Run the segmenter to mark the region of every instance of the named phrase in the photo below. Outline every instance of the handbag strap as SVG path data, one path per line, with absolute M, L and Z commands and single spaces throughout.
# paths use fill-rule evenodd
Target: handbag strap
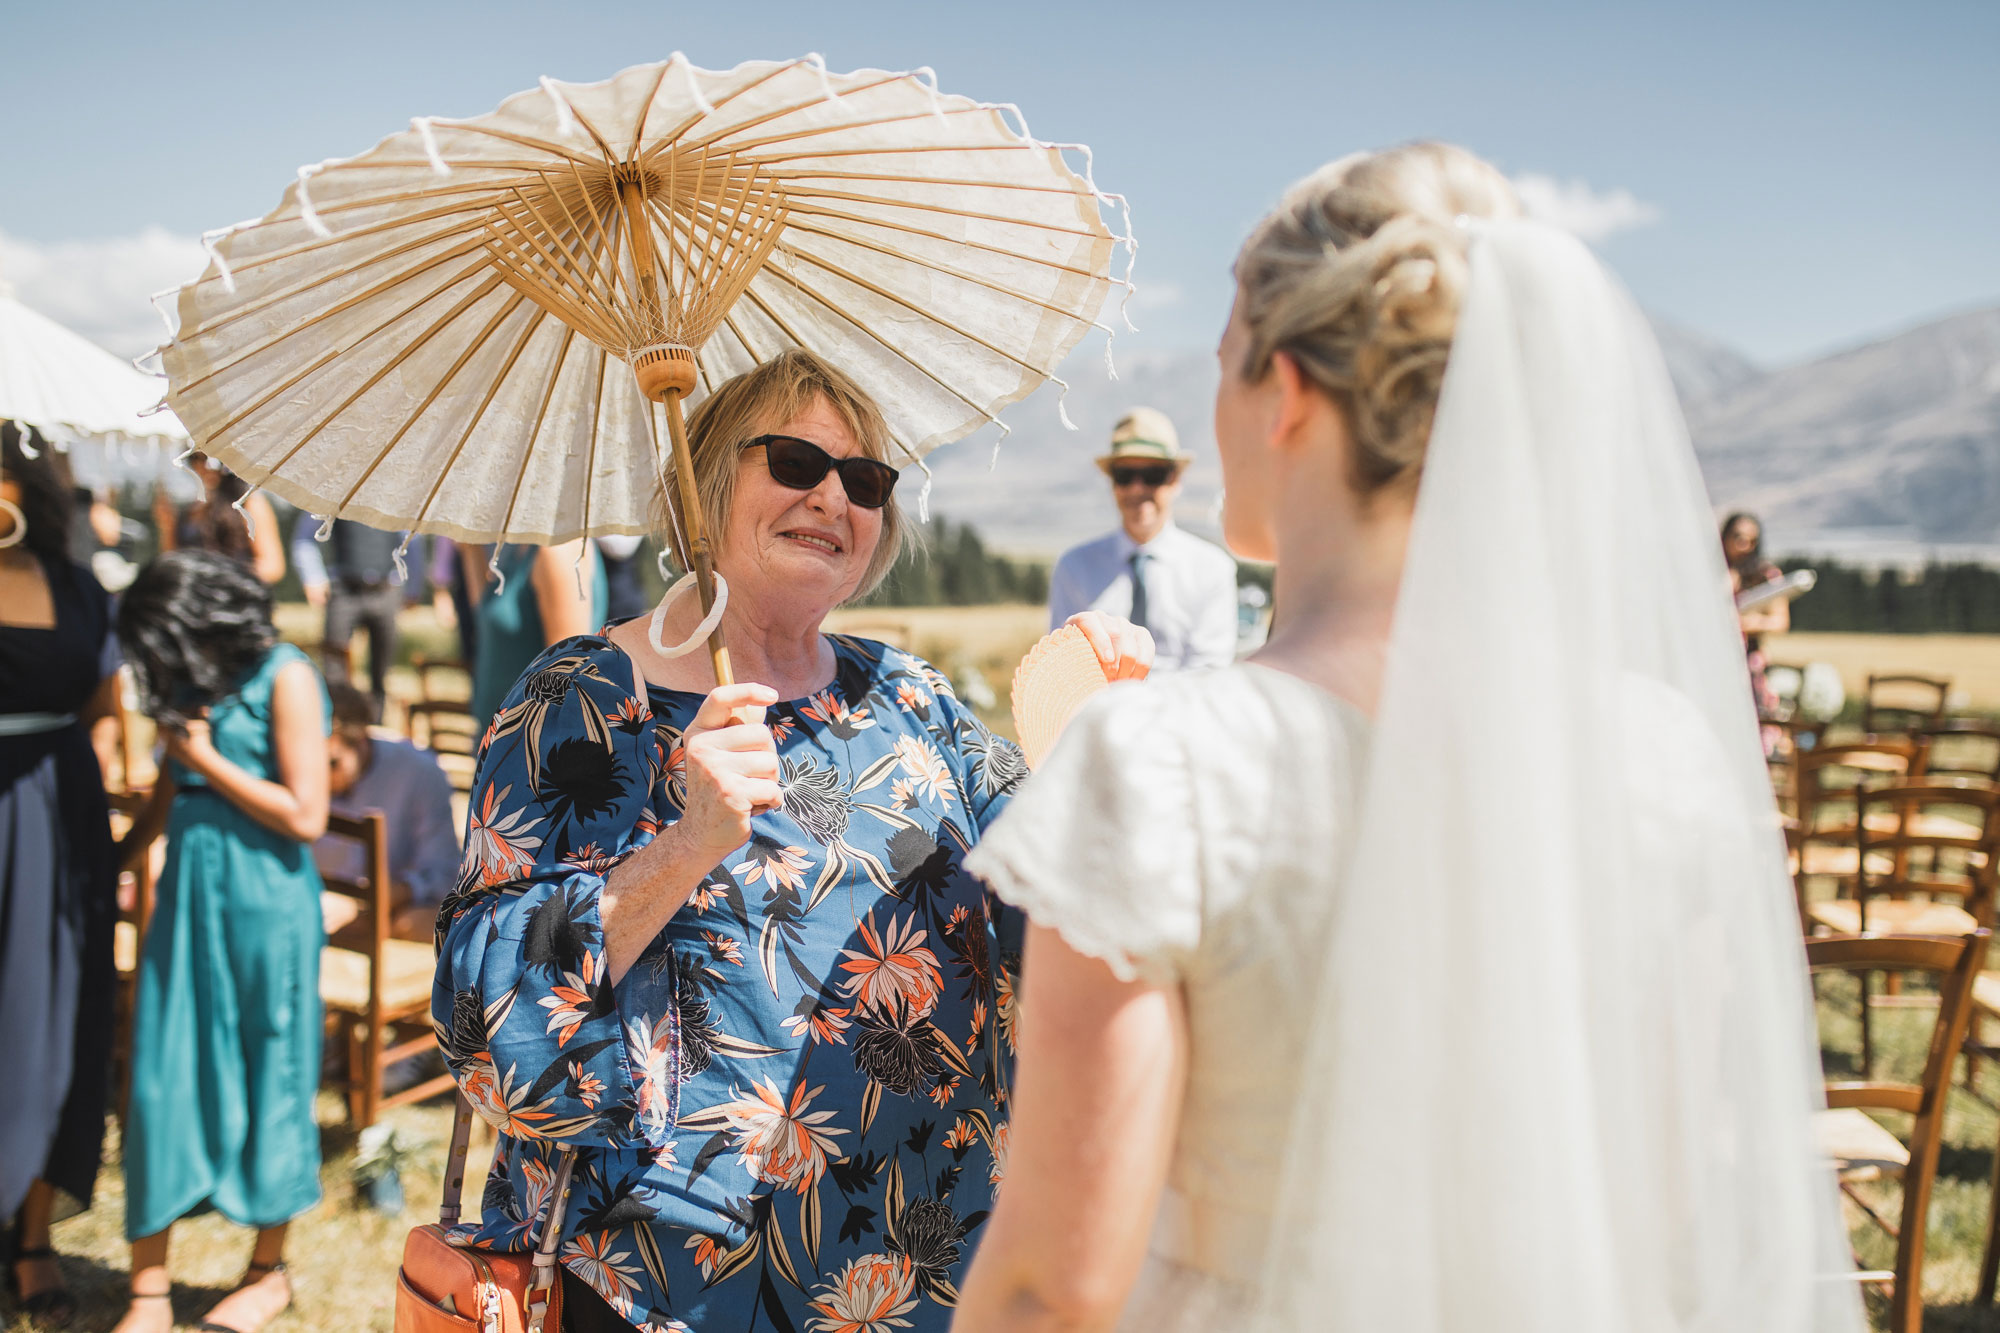
M 532 1263 L 532 1280 L 527 1299 L 528 1333 L 542 1333 L 557 1273 L 556 1255 L 561 1240 L 562 1224 L 575 1161 L 574 1149 L 559 1149 L 561 1160 L 554 1183 L 550 1208 Z
M 469 1100 L 460 1092 L 455 1095 L 453 1122 L 444 1180 L 439 1220 L 442 1227 L 449 1228 L 456 1226 L 460 1219 L 473 1113 Z
M 543 1333 L 557 1274 L 556 1256 L 562 1239 L 562 1226 L 575 1163 L 575 1151 L 571 1148 L 558 1148 L 560 1162 L 551 1194 L 550 1211 L 540 1233 L 531 1268 L 531 1283 L 527 1298 L 527 1333 Z M 460 1217 L 473 1112 L 462 1092 L 455 1099 L 453 1124 L 440 1211 L 440 1226 L 455 1227 Z

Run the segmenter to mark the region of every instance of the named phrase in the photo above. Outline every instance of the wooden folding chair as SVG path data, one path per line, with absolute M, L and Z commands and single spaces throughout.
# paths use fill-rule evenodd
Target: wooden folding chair
M 1871 736 L 1906 733 L 1926 724 L 1936 722 L 1944 716 L 1951 683 L 1950 679 L 1911 674 L 1871 674 L 1867 678 L 1862 711 L 1862 731 Z
M 2000 724 L 1984 718 L 1943 718 L 1914 728 L 1912 734 L 1923 746 L 1922 776 L 1967 777 L 2000 784 Z
M 392 899 L 388 868 L 386 820 L 380 812 L 372 812 L 360 818 L 329 814 L 327 836 L 359 843 L 365 872 L 357 879 L 323 876 L 326 890 L 354 899 L 358 910 L 353 921 L 334 935 L 322 954 L 320 988 L 325 1009 L 346 1033 L 346 1089 L 351 1122 L 359 1129 L 371 1125 L 380 1111 L 450 1091 L 454 1084 L 446 1072 L 385 1097 L 382 1077 L 387 1066 L 436 1047 L 429 1011 L 435 966 L 433 946 L 391 937 Z
M 454 789 L 461 793 L 470 793 L 476 769 L 480 730 L 468 703 L 463 700 L 428 698 L 413 702 L 407 707 L 408 737 L 411 742 L 436 754 Z
M 1934 975 L 1940 996 L 1921 1080 L 1916 1084 L 1868 1079 L 1834 1080 L 1826 1083 L 1828 1110 L 1819 1114 L 1816 1126 L 1822 1151 L 1833 1161 L 1843 1192 L 1870 1218 L 1896 1238 L 1895 1269 L 1856 1273 L 1858 1280 L 1891 1285 L 1889 1333 L 1920 1333 L 1926 1224 L 1941 1142 L 1942 1122 L 1951 1069 L 1969 1018 L 1971 986 L 1989 937 L 1984 929 L 1960 937 L 1832 936 L 1807 940 L 1808 961 L 1813 972 L 1850 971 L 1865 976 L 1873 972 Z M 1862 1194 L 1859 1187 L 1886 1178 L 1900 1178 L 1902 1189 L 1900 1220 L 1892 1225 Z M 1866 1113 L 1870 1110 L 1904 1113 L 1912 1117 L 1907 1144 Z
M 1834 878 L 1838 894 L 1848 894 L 1857 868 L 1855 841 L 1855 808 L 1858 793 L 1889 781 L 1907 778 L 1921 765 L 1921 743 L 1908 738 L 1872 738 L 1852 743 L 1821 745 L 1800 754 L 1796 761 L 1796 817 L 1800 827 L 1793 867 L 1802 900 L 1806 895 L 1807 879 Z

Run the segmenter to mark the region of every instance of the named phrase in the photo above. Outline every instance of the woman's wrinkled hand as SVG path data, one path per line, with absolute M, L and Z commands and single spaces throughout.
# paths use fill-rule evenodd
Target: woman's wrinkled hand
M 1149 674 L 1155 655 L 1154 641 L 1147 630 L 1128 621 L 1094 611 L 1085 611 L 1072 616 L 1065 624 L 1082 630 L 1110 681 L 1143 679 Z
M 749 840 L 751 816 L 781 806 L 778 757 L 772 732 L 762 721 L 764 709 L 778 701 L 776 691 L 762 684 L 739 683 L 717 688 L 708 695 L 684 735 L 686 790 L 687 794 L 683 817 L 676 826 L 680 837 L 706 860 L 717 862 Z

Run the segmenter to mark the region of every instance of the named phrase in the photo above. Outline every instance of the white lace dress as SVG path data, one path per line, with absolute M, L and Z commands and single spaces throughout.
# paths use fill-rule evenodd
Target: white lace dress
M 1287 1126 L 1295 1109 L 1299 1055 L 1350 838 L 1369 732 L 1369 720 L 1351 706 L 1292 676 L 1246 663 L 1226 669 L 1113 687 L 1091 703 L 966 861 L 999 895 L 1121 975 L 1178 984 L 1184 989 L 1191 1042 L 1189 1071 L 1177 1143 L 1147 1262 L 1120 1327 L 1151 1332 L 1229 1328 L 1261 1271 Z

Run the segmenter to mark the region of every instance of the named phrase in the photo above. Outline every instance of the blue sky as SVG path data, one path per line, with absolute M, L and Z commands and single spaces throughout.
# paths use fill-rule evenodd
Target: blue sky
M 1790 4 L 1088 3 L 426 4 L 12 4 L 0 16 L 8 112 L 0 121 L 0 270 L 27 298 L 108 342 L 126 341 L 145 289 L 188 279 L 189 236 L 270 209 L 300 163 L 362 151 L 418 114 L 477 115 L 544 74 L 584 82 L 680 48 L 707 67 L 821 51 L 833 68 L 934 66 L 945 91 L 1019 103 L 1037 136 L 1092 144 L 1101 185 L 1130 195 L 1140 247 L 1136 347 L 1208 347 L 1228 302 L 1227 265 L 1244 231 L 1292 178 L 1345 151 L 1429 135 L 1464 142 L 1514 175 L 1542 175 L 1629 220 L 1597 242 L 1648 308 L 1774 365 L 1853 343 L 1951 311 L 2000 301 L 2000 12 L 1992 0 Z

